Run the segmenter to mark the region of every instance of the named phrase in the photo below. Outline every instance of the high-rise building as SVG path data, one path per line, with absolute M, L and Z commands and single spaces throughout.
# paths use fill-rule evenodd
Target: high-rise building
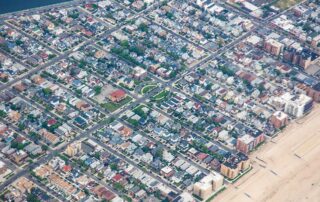
M 303 48 L 299 45 L 301 44 L 293 43 L 295 44 L 290 45 L 290 47 L 284 49 L 283 58 L 284 61 L 292 64 L 297 65 L 305 69 L 306 69 L 311 65 L 317 60 L 319 56 L 315 53 L 309 49 Z
M 213 192 L 219 190 L 223 185 L 223 176 L 215 172 L 213 173 L 211 173 L 203 178 L 198 182 L 196 182 L 193 186 L 193 193 L 203 199 L 207 199 Z
M 237 140 L 236 147 L 237 150 L 246 154 L 247 154 L 254 149 L 254 139 L 251 135 L 247 134 L 246 135 L 242 135 L 244 136 L 238 138 Z
M 276 111 L 270 118 L 270 121 L 273 126 L 278 129 L 284 127 L 289 123 L 288 116 L 286 113 L 280 111 Z
M 297 117 L 297 118 L 301 117 L 311 110 L 313 106 L 313 100 L 308 96 L 304 94 L 293 95 L 289 93 L 286 93 L 282 95 L 281 98 L 285 106 L 284 108 L 284 112 L 293 116 Z
M 260 143 L 264 142 L 265 138 L 265 134 L 258 130 L 254 132 L 253 133 L 244 135 L 240 137 L 239 136 L 237 140 L 236 147 L 237 151 L 239 151 L 245 154 L 247 154 L 257 147 Z
M 70 157 L 72 157 L 78 154 L 81 150 L 81 142 L 77 142 L 79 141 L 75 142 L 71 144 L 68 145 L 65 151 L 65 154 L 69 156 Z
M 283 49 L 284 45 L 281 43 L 275 40 L 275 39 L 270 38 L 268 39 L 264 42 L 264 49 L 269 53 L 275 56 L 279 56 L 281 52 Z
M 320 102 L 320 83 L 318 83 L 312 86 L 308 86 L 308 85 L 302 83 L 298 83 L 295 87 L 295 90 L 300 93 L 305 94 L 312 98 L 314 102 Z
M 233 179 L 237 177 L 241 171 L 243 171 L 249 168 L 250 166 L 250 161 L 248 157 L 244 154 L 240 152 L 236 154 L 231 156 L 226 161 L 221 164 L 220 173 L 224 176 L 230 179 Z

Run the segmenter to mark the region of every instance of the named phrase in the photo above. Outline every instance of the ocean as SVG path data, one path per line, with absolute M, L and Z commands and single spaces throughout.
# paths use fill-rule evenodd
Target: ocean
M 66 2 L 72 0 L 0 0 L 0 14 L 3 14 L 18 11 L 34 8 L 45 6 L 58 3 Z

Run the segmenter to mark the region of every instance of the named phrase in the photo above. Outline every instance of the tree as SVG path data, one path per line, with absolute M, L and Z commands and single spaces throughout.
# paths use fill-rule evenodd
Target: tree
M 244 85 L 248 88 L 250 88 L 251 87 L 251 83 L 247 80 L 243 80 Z
M 160 148 L 156 151 L 155 156 L 155 157 L 159 157 L 162 158 L 163 156 L 163 150 L 164 149 Z
M 137 120 L 133 119 L 129 119 L 128 122 L 135 127 L 138 127 L 139 126 L 139 122 Z
M 35 195 L 31 193 L 27 195 L 27 202 L 41 202 L 36 195 Z
M 11 148 L 14 148 L 18 150 L 22 150 L 25 146 L 24 144 L 16 142 L 17 141 L 12 141 L 11 144 Z
M 82 95 L 82 91 L 80 89 L 76 89 L 75 92 L 78 96 L 81 96 Z
M 211 90 L 213 84 L 211 83 L 209 84 L 204 88 L 207 90 Z
M 110 164 L 110 166 L 111 170 L 116 171 L 114 170 L 118 170 L 118 168 L 117 164 L 113 163 L 114 164 Z
M 142 23 L 141 23 L 138 28 L 139 28 L 139 30 L 143 32 L 147 32 L 148 30 L 148 26 L 146 24 Z
M 43 94 L 46 96 L 48 96 L 52 94 L 52 90 L 49 88 L 46 88 L 42 89 Z
M 114 183 L 114 187 L 115 189 L 120 191 L 124 189 L 123 185 L 119 183 L 115 182 L 117 183 Z
M 188 51 L 187 46 L 183 46 L 181 49 L 182 52 L 186 53 Z
M 41 146 L 42 150 L 46 151 L 50 148 L 46 145 L 43 145 Z
M 18 126 L 19 130 L 22 131 L 26 128 L 25 124 L 23 123 L 19 123 Z
M 143 47 L 139 46 L 133 46 L 129 48 L 130 51 L 135 53 L 140 56 L 144 55 L 144 51 Z
M 258 89 L 261 93 L 262 92 L 266 90 L 264 86 L 264 84 L 259 84 Z
M 99 161 L 100 157 L 100 153 L 99 152 L 95 152 L 94 157 L 98 159 Z
M 95 95 L 99 95 L 101 93 L 102 89 L 102 87 L 100 86 L 94 86 Z
M 120 42 L 120 45 L 125 48 L 128 48 L 129 47 L 129 43 L 128 40 L 124 40 Z
M 310 23 L 308 22 L 304 24 L 302 28 L 304 31 L 308 32 L 312 30 L 312 27 Z
M 233 70 L 225 66 L 219 66 L 218 70 L 219 69 L 221 72 L 222 70 L 222 73 L 227 75 L 230 76 L 234 76 L 234 74 L 235 74 Z
M 143 152 L 147 153 L 148 152 L 150 151 L 149 147 L 145 146 L 141 148 Z
M 7 116 L 5 115 L 7 115 L 5 111 L 1 110 L 0 111 L 0 118 L 3 118 Z
M 166 15 L 166 17 L 172 20 L 174 17 L 173 13 L 171 12 L 167 12 Z

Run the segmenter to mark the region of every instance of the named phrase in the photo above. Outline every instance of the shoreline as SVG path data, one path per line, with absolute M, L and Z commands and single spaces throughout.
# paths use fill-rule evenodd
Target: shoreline
M 277 136 L 273 138 L 260 148 L 249 156 L 252 160 L 253 170 L 233 184 L 230 184 L 226 190 L 215 197 L 214 201 L 229 202 L 270 201 L 317 201 L 320 197 L 320 173 L 317 171 L 320 166 L 320 104 L 315 104 L 313 110 L 303 118 L 294 121 L 290 124 Z
M 72 4 L 84 1 L 85 0 L 63 0 L 63 1 L 55 3 L 53 3 L 45 5 L 31 6 L 30 8 L 26 8 L 13 11 L 3 12 L 0 13 L 0 18 L 5 18 L 12 15 L 19 15 L 27 13 L 31 13 L 43 10 L 51 9 L 56 8 L 72 5 Z

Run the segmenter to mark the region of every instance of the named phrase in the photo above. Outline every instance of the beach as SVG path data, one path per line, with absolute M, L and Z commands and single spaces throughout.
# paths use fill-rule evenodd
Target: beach
M 222 202 L 258 202 L 262 201 L 275 202 L 301 202 L 305 201 L 316 202 L 320 201 L 320 111 L 320 106 L 316 105 L 310 114 L 303 118 L 292 123 L 282 132 L 276 137 L 271 140 L 250 155 L 252 161 L 253 169 L 246 175 L 233 184 L 229 185 L 227 189 L 216 197 L 213 201 Z

